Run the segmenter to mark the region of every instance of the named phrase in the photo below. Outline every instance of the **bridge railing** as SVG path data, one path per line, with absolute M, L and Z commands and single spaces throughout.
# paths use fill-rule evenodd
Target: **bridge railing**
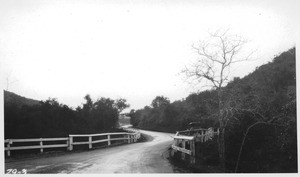
M 216 131 L 215 132 L 213 128 L 204 129 L 200 128 L 202 129 L 189 130 L 181 131 L 177 131 L 174 137 L 174 142 L 173 140 L 171 155 L 174 156 L 174 152 L 178 152 L 177 151 L 181 152 L 181 158 L 184 159 L 185 159 L 187 153 L 190 157 L 190 163 L 195 163 L 195 157 L 196 153 L 195 144 L 197 142 L 205 142 L 212 139 L 215 135 L 219 135 L 219 129 Z
M 4 141 L 5 145 L 5 151 L 7 152 L 7 156 L 11 156 L 11 151 L 20 150 L 36 149 L 40 149 L 40 152 L 43 153 L 44 149 L 47 148 L 63 148 L 63 147 L 67 148 L 67 150 L 71 151 L 73 150 L 73 146 L 87 144 L 90 150 L 92 148 L 95 143 L 107 142 L 107 145 L 110 146 L 112 141 L 125 141 L 128 143 L 132 143 L 137 142 L 137 141 L 140 137 L 141 136 L 139 131 L 129 131 L 127 132 L 108 133 L 96 134 L 87 134 L 69 135 L 69 137 L 57 138 L 43 138 L 21 139 L 7 139 Z M 74 141 L 74 140 L 79 137 L 85 137 L 88 139 L 85 141 Z M 103 137 L 104 135 L 105 139 L 101 139 L 95 140 L 98 137 Z M 29 145 L 26 143 L 33 143 L 36 145 Z M 45 143 L 45 142 L 49 142 L 50 143 Z
M 123 130 L 128 132 L 135 133 L 136 133 L 136 135 L 137 137 L 135 138 L 139 139 L 141 136 L 141 134 L 139 130 L 134 128 L 123 128 Z
M 187 153 L 190 157 L 190 163 L 195 163 L 195 138 L 192 136 L 180 135 L 176 134 L 174 137 L 174 140 L 172 146 L 171 156 L 174 156 L 174 153 L 178 151 L 181 152 L 181 158 L 184 159 L 185 159 Z
M 53 148 L 64 147 L 68 147 L 68 139 L 67 137 L 65 138 L 41 138 L 23 139 L 7 139 L 3 142 L 6 144 L 5 149 L 6 152 L 7 150 L 7 156 L 9 156 L 11 155 L 11 151 L 15 150 L 19 150 L 36 149 L 40 149 L 40 152 L 43 153 L 43 150 L 46 148 Z M 12 146 L 13 145 L 17 143 L 27 143 L 29 142 L 37 142 L 37 145 L 28 145 Z M 53 144 L 45 145 L 44 142 L 52 142 L 50 141 L 55 142 L 59 141 L 59 142 L 63 141 L 63 143 L 61 144 Z
M 69 135 L 69 145 L 68 149 L 71 151 L 73 150 L 73 146 L 76 145 L 82 145 L 87 144 L 89 147 L 90 150 L 94 144 L 98 143 L 107 142 L 107 145 L 110 146 L 112 141 L 120 141 L 124 140 L 129 143 L 131 143 L 135 142 L 139 139 L 140 135 L 140 133 L 139 132 L 131 133 L 123 132 L 119 132 L 121 133 L 106 133 L 98 134 L 80 135 Z M 74 139 L 80 137 L 85 137 L 88 139 L 85 141 L 74 141 Z M 93 140 L 93 138 L 102 137 L 106 137 L 106 139 Z M 118 135 L 117 137 L 112 137 L 115 136 Z

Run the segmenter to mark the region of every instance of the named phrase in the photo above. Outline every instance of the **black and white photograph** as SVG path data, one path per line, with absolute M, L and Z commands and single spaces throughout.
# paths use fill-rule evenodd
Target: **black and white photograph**
M 282 174 L 289 175 L 298 174 L 297 98 L 296 47 L 300 33 L 300 3 L 296 0 L 251 0 L 244 1 L 232 0 L 19 0 L 0 0 L 0 98 L 2 152 L 1 159 L 1 174 L 85 175 L 140 174 L 158 175 L 163 174 L 199 175 L 242 174 Z

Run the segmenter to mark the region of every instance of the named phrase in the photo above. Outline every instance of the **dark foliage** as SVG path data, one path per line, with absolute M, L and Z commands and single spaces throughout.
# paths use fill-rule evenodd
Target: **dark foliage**
M 49 100 L 39 102 L 39 104 L 29 105 L 23 104 L 21 107 L 16 100 L 4 105 L 5 125 L 5 139 L 10 138 L 30 138 L 65 137 L 72 134 L 97 133 L 111 131 L 116 129 L 118 125 L 118 118 L 120 110 L 126 107 L 126 100 L 120 99 L 115 101 L 108 98 L 101 98 L 94 102 L 92 100 L 89 95 L 85 95 L 85 102 L 82 107 L 78 107 L 75 111 L 66 105 L 61 104 L 55 99 L 47 99 Z

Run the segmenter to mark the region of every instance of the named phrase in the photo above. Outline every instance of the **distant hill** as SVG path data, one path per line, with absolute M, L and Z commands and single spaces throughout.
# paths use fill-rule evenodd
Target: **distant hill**
M 7 105 L 15 105 L 19 107 L 22 107 L 24 105 L 31 106 L 40 104 L 40 101 L 24 97 L 23 97 L 12 92 L 11 92 L 4 90 L 4 104 Z

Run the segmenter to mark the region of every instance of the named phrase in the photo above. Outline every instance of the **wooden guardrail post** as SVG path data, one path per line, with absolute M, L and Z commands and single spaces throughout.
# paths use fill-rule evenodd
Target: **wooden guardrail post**
M 89 136 L 89 149 L 93 148 L 92 147 L 92 136 Z
M 185 149 L 186 145 L 186 141 L 184 140 L 182 140 L 182 148 Z M 183 151 L 181 154 L 181 157 L 184 161 L 185 157 L 185 153 Z
M 178 139 L 174 139 L 175 142 L 174 143 L 175 146 L 178 146 L 179 142 L 178 144 Z M 174 152 L 176 152 L 178 151 L 174 149 Z
M 190 143 L 191 156 L 190 157 L 190 163 L 193 164 L 195 163 L 195 140 L 191 140 Z
M 107 137 L 108 135 L 108 146 L 112 145 L 111 144 L 110 135 L 108 133 Z
M 130 134 L 127 134 L 128 143 L 130 143 Z
M 12 144 L 12 142 L 9 138 L 7 145 L 7 155 L 9 158 L 11 154 L 10 151 L 10 144 Z
M 204 131 L 202 129 L 201 134 L 201 141 L 199 142 L 204 142 Z
M 73 149 L 73 137 L 71 136 L 69 136 L 69 151 L 72 151 Z
M 171 147 L 170 156 L 173 157 L 175 153 L 175 150 L 172 148 Z M 173 145 L 177 146 L 177 139 L 174 139 L 173 142 L 172 146 Z
M 40 139 L 40 143 L 41 149 L 40 147 L 40 152 L 43 153 L 43 141 L 41 137 Z

